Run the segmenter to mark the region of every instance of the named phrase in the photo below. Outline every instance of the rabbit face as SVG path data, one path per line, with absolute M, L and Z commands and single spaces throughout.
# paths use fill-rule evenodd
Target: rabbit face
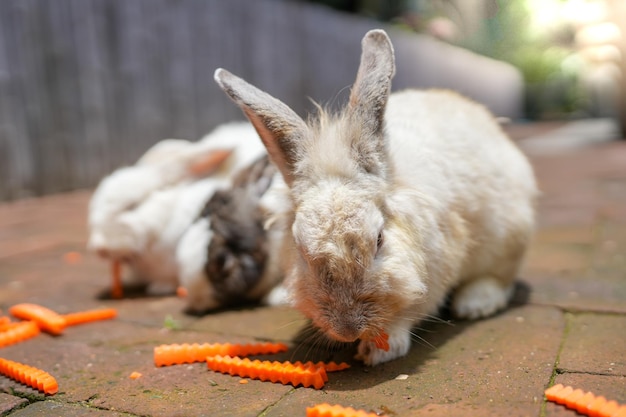
M 383 245 L 384 215 L 377 201 L 355 198 L 355 190 L 348 186 L 333 186 L 324 184 L 309 190 L 314 198 L 308 199 L 298 208 L 292 228 L 295 243 L 301 258 L 299 264 L 300 285 L 295 300 L 299 308 L 312 319 L 315 324 L 333 338 L 340 341 L 351 342 L 367 333 L 377 334 L 385 325 L 381 321 L 381 305 L 379 301 L 383 295 L 378 287 L 370 284 L 376 281 L 372 276 L 380 272 L 380 251 Z

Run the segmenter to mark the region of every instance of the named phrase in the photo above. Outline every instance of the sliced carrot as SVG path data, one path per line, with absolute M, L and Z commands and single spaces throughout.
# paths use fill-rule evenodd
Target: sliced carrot
M 9 312 L 15 317 L 25 320 L 31 320 L 37 323 L 41 330 L 45 331 L 52 334 L 57 335 L 61 334 L 66 325 L 65 320 L 62 316 L 52 310 L 37 304 L 27 303 L 20 303 L 9 308 Z
M 80 263 L 82 256 L 79 252 L 71 251 L 64 254 L 63 257 L 64 262 L 69 265 L 74 265 Z
M 385 351 L 389 351 L 390 347 L 388 340 L 389 336 L 386 332 L 382 332 L 376 336 L 373 340 L 375 345 L 377 348 Z
M 618 410 L 612 417 L 626 417 L 626 405 L 622 405 Z
M 248 384 L 249 382 L 249 380 L 245 379 L 241 379 L 240 381 L 239 379 L 239 384 Z
M 595 396 L 593 393 L 584 391 L 560 384 L 557 384 L 545 390 L 545 395 L 548 400 L 564 405 L 568 408 L 573 409 L 582 414 L 586 414 L 590 417 L 618 417 L 621 413 L 626 417 L 626 406 L 621 406 L 615 401 L 607 401 L 605 397 L 601 396 Z
M 308 366 L 320 367 L 324 368 L 326 372 L 335 372 L 344 370 L 350 368 L 350 365 L 345 362 L 338 364 L 334 361 L 328 362 L 322 362 L 322 361 L 315 363 L 309 361 L 304 363 L 298 361 L 293 364 L 299 366 L 303 366 L 310 367 Z
M 263 381 L 269 381 L 276 383 L 289 384 L 295 386 L 301 385 L 305 387 L 313 387 L 320 390 L 324 385 L 327 379 L 326 372 L 323 368 L 312 366 L 308 367 L 298 366 L 288 362 L 275 362 L 255 360 L 253 361 L 247 358 L 243 358 L 217 355 L 218 356 L 208 356 L 206 360 L 208 368 L 215 371 L 245 378 L 257 379 Z
M 154 361 L 156 366 L 163 366 L 186 363 L 201 362 L 205 361 L 206 357 L 218 355 L 225 356 L 243 356 L 269 354 L 273 354 L 283 352 L 288 349 L 287 345 L 280 343 L 268 343 L 243 344 L 217 343 L 211 344 L 207 343 L 201 344 L 179 344 L 161 345 L 154 348 Z
M 605 406 L 607 402 L 606 398 L 602 396 L 597 396 L 588 406 L 588 408 L 587 415 L 591 417 L 598 417 L 601 409 Z
M 184 287 L 182 286 L 178 286 L 176 290 L 176 293 L 179 298 L 186 298 L 188 294 L 188 290 Z
M 119 299 L 123 298 L 122 273 L 122 266 L 121 261 L 117 260 L 113 260 L 111 264 L 112 285 L 111 290 L 111 297 L 115 299 Z
M 613 401 L 608 401 L 602 408 L 599 413 L 599 417 L 613 417 L 613 415 L 617 413 L 620 407 L 620 406 L 617 402 L 612 400 Z
M 11 323 L 11 320 L 9 316 L 0 316 L 0 326 L 2 326 Z
M 110 308 L 103 309 L 98 309 L 92 310 L 82 311 L 66 314 L 62 316 L 65 320 L 67 326 L 71 326 L 95 321 L 111 319 L 117 317 L 117 310 Z
M 577 405 L 585 394 L 581 389 L 575 389 L 568 395 L 564 398 L 564 405 L 568 408 L 572 409 L 576 409 Z
M 142 375 L 142 374 L 136 371 L 133 371 L 129 376 L 130 379 L 137 379 L 141 377 Z
M 0 373 L 8 377 L 38 390 L 46 394 L 54 394 L 58 392 L 58 384 L 54 377 L 43 370 L 16 362 L 1 358 L 0 359 Z
M 574 408 L 578 413 L 583 414 L 587 414 L 588 410 L 588 407 L 595 398 L 596 398 L 594 394 L 590 392 L 588 392 L 579 400 Z
M 17 343 L 31 338 L 37 336 L 40 332 L 39 326 L 33 321 L 24 321 L 22 322 L 11 323 L 4 325 L 5 327 L 0 334 L 0 347 L 2 347 Z
M 327 403 L 321 403 L 323 404 L 318 404 L 312 407 L 307 407 L 306 412 L 306 417 L 386 417 L 375 413 L 369 413 L 363 410 L 357 410 L 351 407 L 345 407 L 338 405 L 331 405 Z
M 561 384 L 557 384 L 552 386 L 545 390 L 544 394 L 546 397 L 548 401 L 556 402 L 556 398 L 558 398 L 558 395 L 561 390 L 565 387 Z

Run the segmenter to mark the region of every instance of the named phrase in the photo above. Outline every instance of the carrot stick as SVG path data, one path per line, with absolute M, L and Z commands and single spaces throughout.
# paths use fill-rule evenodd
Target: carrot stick
M 306 412 L 306 417 L 386 417 L 373 413 L 369 413 L 362 410 L 357 410 L 351 407 L 345 407 L 338 405 L 331 405 L 327 403 L 321 403 L 323 404 L 318 404 L 312 407 L 307 407 Z
M 22 383 L 38 390 L 46 394 L 54 394 L 58 392 L 58 384 L 54 377 L 46 372 L 36 368 L 16 362 L 1 358 L 0 359 L 0 374 L 4 375 L 18 382 Z
M 596 396 L 590 392 L 585 392 L 579 389 L 574 389 L 569 386 L 564 386 L 561 384 L 557 384 L 545 390 L 545 395 L 547 400 L 561 404 L 582 414 L 585 414 L 591 417 L 617 417 L 626 416 L 626 406 L 621 406 L 615 401 L 608 401 L 602 396 Z
M 329 362 L 322 362 L 322 361 L 315 363 L 309 361 L 304 363 L 298 361 L 293 364 L 299 366 L 309 367 L 311 366 L 324 368 L 326 372 L 335 372 L 344 370 L 350 368 L 350 365 L 344 362 L 338 364 L 333 361 Z
M 40 332 L 39 326 L 33 321 L 24 321 L 22 322 L 12 323 L 6 324 L 4 330 L 0 334 L 0 347 L 2 347 L 17 343 L 31 338 L 37 336 Z
M 65 319 L 55 312 L 47 308 L 37 304 L 27 303 L 20 303 L 9 308 L 9 312 L 15 317 L 25 320 L 31 320 L 37 323 L 41 330 L 45 331 L 54 335 L 59 335 L 62 333 L 65 326 Z
M 288 362 L 276 362 L 253 360 L 244 358 L 216 355 L 218 356 L 208 356 L 206 359 L 208 368 L 215 371 L 245 378 L 257 379 L 263 381 L 279 382 L 285 385 L 288 384 L 295 386 L 301 385 L 305 387 L 313 387 L 320 390 L 324 385 L 327 379 L 326 372 L 323 368 L 312 366 L 309 367 L 297 366 Z
M 389 336 L 386 332 L 382 332 L 373 339 L 374 343 L 377 348 L 385 351 L 389 351 L 390 347 L 388 342 Z
M 161 345 L 154 348 L 154 361 L 156 366 L 164 366 L 176 364 L 199 362 L 205 361 L 206 357 L 218 355 L 227 356 L 243 356 L 267 354 L 273 354 L 286 351 L 289 348 L 284 343 L 271 343 L 242 344 L 218 343 L 211 344 L 207 343 L 201 344 L 181 344 Z
M 111 319 L 117 317 L 117 310 L 110 308 L 101 309 L 82 311 L 66 314 L 62 316 L 65 320 L 67 326 L 71 326 L 95 321 Z
M 111 297 L 115 299 L 119 299 L 123 298 L 123 289 L 121 276 L 122 274 L 121 268 L 122 266 L 121 261 L 117 260 L 113 260 L 111 264 L 112 284 L 111 293 Z

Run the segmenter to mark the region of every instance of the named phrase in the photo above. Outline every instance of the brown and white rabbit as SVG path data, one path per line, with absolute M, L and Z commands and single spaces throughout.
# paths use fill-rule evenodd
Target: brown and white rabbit
M 360 341 L 357 357 L 370 366 L 405 355 L 410 348 L 411 328 L 427 316 L 435 313 L 452 290 L 452 310 L 461 318 L 476 318 L 493 314 L 507 305 L 534 226 L 534 200 L 537 193 L 532 167 L 518 149 L 505 135 L 487 109 L 452 92 L 408 90 L 389 94 L 395 69 L 393 46 L 384 30 L 372 30 L 363 37 L 361 61 L 347 106 L 336 116 L 320 109 L 318 116 L 307 124 L 283 103 L 221 68 L 214 73 L 217 83 L 241 107 L 258 132 L 288 186 L 286 201 L 286 256 L 292 256 L 286 280 L 294 304 L 330 338 L 343 342 Z M 388 333 L 390 350 L 376 349 L 374 339 L 382 333 Z
M 180 239 L 201 211 L 204 205 L 217 189 L 229 187 L 235 173 L 247 166 L 266 153 L 254 129 L 247 123 L 236 123 L 223 124 L 197 142 L 170 139 L 159 142 L 150 149 L 132 166 L 120 168 L 102 180 L 91 199 L 89 209 L 89 238 L 88 247 L 105 259 L 121 261 L 128 266 L 131 273 L 125 280 L 130 283 L 148 284 L 148 293 L 158 294 L 173 291 L 178 284 L 178 266 L 176 262 L 176 249 Z
M 264 224 L 265 215 L 261 203 L 262 198 L 278 174 L 276 168 L 266 155 L 238 173 L 233 180 L 231 187 L 216 191 L 204 207 L 199 217 L 181 239 L 177 252 L 181 285 L 187 289 L 187 307 L 190 312 L 201 313 L 217 308 L 240 303 L 258 301 L 269 295 L 271 290 L 282 280 L 284 270 L 280 267 L 277 257 L 279 253 L 278 247 L 282 242 L 282 231 L 274 228 L 265 229 Z

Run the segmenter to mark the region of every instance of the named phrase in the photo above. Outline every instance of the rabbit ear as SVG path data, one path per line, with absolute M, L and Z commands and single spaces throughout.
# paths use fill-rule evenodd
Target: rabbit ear
M 391 86 L 391 80 L 395 72 L 394 54 L 393 47 L 389 38 L 385 31 L 379 29 L 369 31 L 362 40 L 362 51 L 361 60 L 356 79 L 350 94 L 349 108 L 358 122 L 368 129 L 369 134 L 382 134 L 384 112 Z
M 267 149 L 272 160 L 279 169 L 287 184 L 291 185 L 293 181 L 293 175 L 295 163 L 302 158 L 300 145 L 307 131 L 307 127 L 304 121 L 292 110 L 285 104 L 227 71 L 221 68 L 216 70 L 214 77 L 216 81 L 222 89 L 235 103 L 239 105 L 256 130 Z
M 217 171 L 232 154 L 235 149 L 215 149 L 207 153 L 196 157 L 191 160 L 187 168 L 192 175 L 200 177 L 209 175 Z

